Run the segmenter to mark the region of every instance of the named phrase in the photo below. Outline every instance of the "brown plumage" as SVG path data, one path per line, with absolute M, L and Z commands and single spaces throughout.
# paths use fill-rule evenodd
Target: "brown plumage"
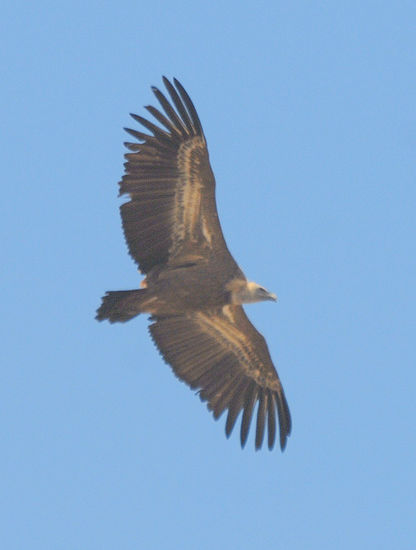
M 130 254 L 146 277 L 138 290 L 107 292 L 97 313 L 97 320 L 107 319 L 111 322 L 124 322 L 141 313 L 150 313 L 152 323 L 149 328 L 153 340 L 164 358 L 178 377 L 194 389 L 199 389 L 199 394 L 217 419 L 227 408 L 226 435 L 230 435 L 239 414 L 243 410 L 240 435 L 242 447 L 246 442 L 254 409 L 257 402 L 255 448 L 261 448 L 267 424 L 268 445 L 271 450 L 275 442 L 277 413 L 280 429 L 280 445 L 283 450 L 291 430 L 290 414 L 283 390 L 264 339 L 247 318 L 241 304 L 265 300 L 276 300 L 276 296 L 255 283 L 248 281 L 227 249 L 218 218 L 215 197 L 215 180 L 211 169 L 206 142 L 196 110 L 182 85 L 174 78 L 174 85 L 164 77 L 164 82 L 171 101 L 155 87 L 153 91 L 164 112 L 150 106 L 146 107 L 161 126 L 136 115 L 131 116 L 151 134 L 126 129 L 139 143 L 125 143 L 131 152 L 126 155 L 125 173 L 120 184 L 120 195 L 127 194 L 131 199 L 120 208 L 125 237 Z

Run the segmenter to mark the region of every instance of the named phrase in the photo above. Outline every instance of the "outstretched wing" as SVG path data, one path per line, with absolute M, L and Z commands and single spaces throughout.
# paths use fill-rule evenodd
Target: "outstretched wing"
M 268 433 L 268 445 L 271 450 L 275 444 L 276 426 L 276 411 L 280 427 L 280 445 L 283 450 L 291 430 L 291 417 L 281 383 L 274 367 L 264 338 L 250 322 L 241 306 L 230 305 L 213 311 L 198 311 L 183 315 L 162 318 L 154 317 L 155 322 L 148 327 L 152 337 L 167 363 L 171 365 L 176 375 L 193 389 L 200 389 L 200 398 L 208 403 L 208 407 L 213 413 L 216 420 L 227 408 L 226 435 L 230 435 L 240 411 L 244 410 L 242 418 L 240 436 L 242 447 L 246 442 L 255 405 L 258 401 L 255 443 L 256 450 L 262 446 L 266 424 Z
M 163 78 L 171 103 L 158 88 L 151 88 L 165 113 L 151 106 L 146 107 L 162 127 L 136 115 L 131 116 L 148 130 L 149 134 L 130 129 L 125 129 L 141 143 L 126 143 L 127 147 L 134 152 L 126 154 L 125 174 L 120 183 L 120 194 L 130 194 L 130 200 L 121 206 L 122 223 L 130 254 L 138 264 L 141 271 L 146 273 L 156 265 L 181 261 L 186 262 L 203 258 L 213 250 L 229 261 L 233 261 L 226 247 L 218 218 L 215 199 L 215 180 L 209 161 L 207 146 L 200 121 L 192 101 L 180 83 L 174 78 L 175 87 L 168 79 Z

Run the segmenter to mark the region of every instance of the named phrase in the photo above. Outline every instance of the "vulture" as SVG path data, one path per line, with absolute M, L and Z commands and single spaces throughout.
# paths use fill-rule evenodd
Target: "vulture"
M 197 391 L 216 419 L 227 409 L 226 436 L 230 436 L 238 416 L 242 412 L 240 438 L 242 448 L 246 443 L 253 414 L 256 418 L 255 449 L 261 448 L 266 431 L 269 450 L 275 445 L 277 420 L 279 424 L 280 446 L 284 450 L 291 428 L 291 417 L 283 389 L 264 338 L 251 323 L 245 313 L 242 304 L 268 300 L 276 301 L 276 295 L 246 278 L 227 248 L 217 213 L 215 194 L 215 180 L 210 164 L 206 140 L 197 112 L 188 94 L 177 78 L 172 81 L 162 77 L 167 93 L 151 87 L 161 108 L 145 107 L 157 123 L 137 115 L 131 115 L 145 130 L 125 129 L 137 141 L 125 143 L 129 151 L 126 155 L 125 173 L 120 183 L 120 195 L 127 195 L 129 199 L 120 206 L 123 229 L 129 252 L 144 277 L 139 289 L 106 292 L 95 319 L 113 322 L 125 322 L 142 313 L 150 314 L 149 332 L 160 353 L 178 378 Z

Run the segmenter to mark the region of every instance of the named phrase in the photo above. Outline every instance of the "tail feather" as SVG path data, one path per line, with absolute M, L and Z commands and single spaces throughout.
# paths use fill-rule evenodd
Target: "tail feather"
M 102 303 L 97 312 L 96 319 L 100 321 L 107 319 L 112 323 L 117 322 L 125 322 L 131 319 L 141 313 L 146 312 L 146 303 L 149 296 L 149 291 L 146 289 L 139 289 L 141 290 L 108 291 L 102 299 Z

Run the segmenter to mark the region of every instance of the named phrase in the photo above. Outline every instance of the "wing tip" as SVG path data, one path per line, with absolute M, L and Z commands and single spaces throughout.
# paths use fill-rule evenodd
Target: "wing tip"
M 274 449 L 276 442 L 276 412 L 279 423 L 279 445 L 282 452 L 285 450 L 291 431 L 291 419 L 288 407 L 286 401 L 283 409 L 283 400 L 280 404 L 280 395 L 269 390 L 259 392 L 259 388 L 255 385 L 246 392 L 245 402 L 243 406 L 243 413 L 240 426 L 240 445 L 243 450 L 246 446 L 250 432 L 250 427 L 255 406 L 257 403 L 257 415 L 254 448 L 256 452 L 263 448 L 266 431 L 268 432 L 267 442 L 267 446 L 270 451 Z M 225 434 L 228 440 L 232 433 L 241 409 L 233 410 L 232 403 L 227 407 L 228 413 L 225 425 Z M 212 410 L 215 420 L 217 420 L 224 410 L 217 414 Z

